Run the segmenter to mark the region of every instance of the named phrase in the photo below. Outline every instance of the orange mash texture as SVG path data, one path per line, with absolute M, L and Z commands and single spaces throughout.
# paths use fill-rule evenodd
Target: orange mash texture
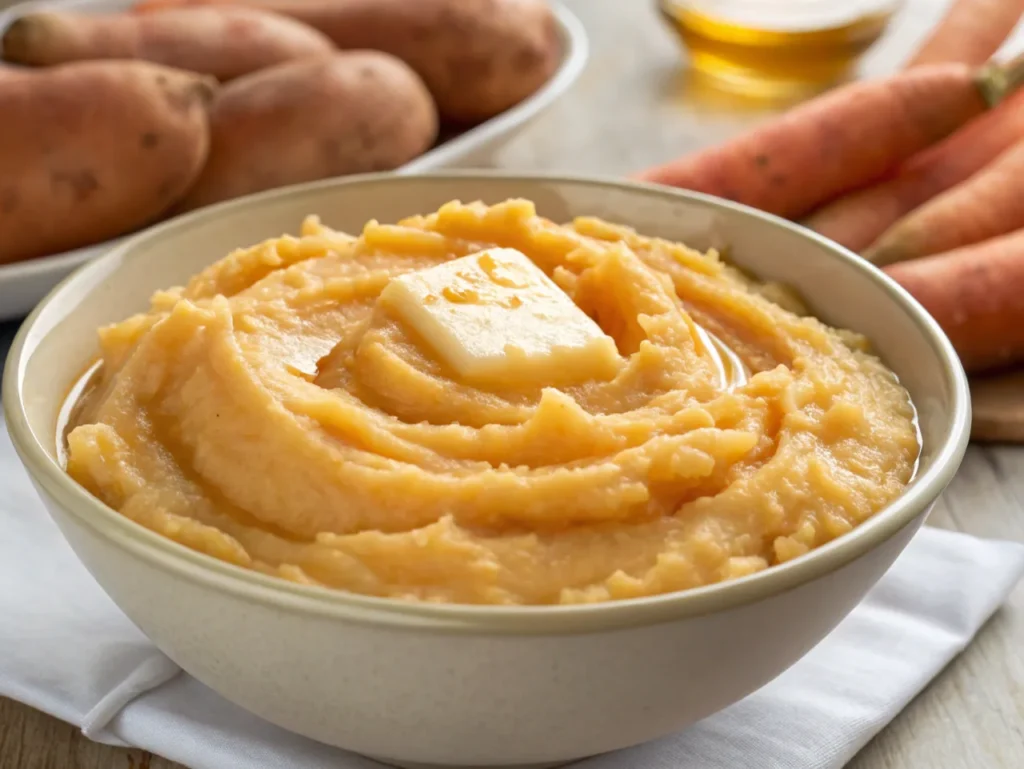
M 708 254 L 588 217 L 561 226 L 538 216 L 530 201 L 513 200 L 497 205 L 449 203 L 435 213 L 389 225 L 369 222 L 358 239 L 329 229 L 310 217 L 298 238 L 287 236 L 233 252 L 180 287 L 155 294 L 150 311 L 100 330 L 102 366 L 68 433 L 68 472 L 104 502 L 145 527 L 211 556 L 280 577 L 370 595 L 426 601 L 489 604 L 553 604 L 615 600 L 675 591 L 747 575 L 795 557 L 849 531 L 898 496 L 911 477 L 919 449 L 912 405 L 897 379 L 857 338 L 770 302 L 770 292 Z M 623 365 L 601 378 L 553 386 L 512 377 L 484 388 L 461 380 L 377 298 L 393 276 L 499 245 L 522 251 L 615 341 Z

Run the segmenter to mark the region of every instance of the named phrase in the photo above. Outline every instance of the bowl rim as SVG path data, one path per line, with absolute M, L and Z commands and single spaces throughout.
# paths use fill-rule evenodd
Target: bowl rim
M 129 238 L 64 279 L 35 308 L 18 330 L 7 359 L 2 386 L 3 407 L 13 446 L 37 486 L 73 518 L 123 550 L 174 575 L 264 606 L 355 623 L 443 632 L 512 635 L 562 635 L 649 625 L 736 608 L 783 593 L 841 568 L 885 542 L 927 510 L 955 474 L 967 448 L 971 415 L 967 378 L 952 345 L 935 320 L 895 281 L 845 248 L 792 222 L 722 198 L 658 185 L 600 175 L 506 172 L 499 170 L 439 171 L 403 177 L 385 173 L 355 175 L 281 188 L 217 204 L 165 222 Z M 492 606 L 422 603 L 370 596 L 292 582 L 222 561 L 181 545 L 126 518 L 79 486 L 37 441 L 29 425 L 22 386 L 27 359 L 44 337 L 33 330 L 42 313 L 89 273 L 130 255 L 138 246 L 155 239 L 171 237 L 199 223 L 245 207 L 273 206 L 283 200 L 341 186 L 454 182 L 467 179 L 529 184 L 570 184 L 615 189 L 665 199 L 683 199 L 713 209 L 734 211 L 792 231 L 866 274 L 889 300 L 898 304 L 910 316 L 942 364 L 952 401 L 947 432 L 933 463 L 899 498 L 851 531 L 798 558 L 742 578 L 665 594 L 591 604 L 544 606 Z

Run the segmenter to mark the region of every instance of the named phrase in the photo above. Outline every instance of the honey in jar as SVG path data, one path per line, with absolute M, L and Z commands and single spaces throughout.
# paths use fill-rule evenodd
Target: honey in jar
M 817 91 L 847 76 L 863 52 L 879 39 L 900 4 L 900 0 L 658 0 L 661 13 L 681 38 L 689 53 L 691 66 L 703 75 L 713 78 L 722 86 L 754 95 L 771 96 L 795 95 Z

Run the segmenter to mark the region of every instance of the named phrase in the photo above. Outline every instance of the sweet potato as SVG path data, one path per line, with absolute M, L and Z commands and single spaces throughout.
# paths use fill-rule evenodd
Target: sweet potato
M 341 49 L 372 49 L 389 53 L 405 61 L 422 77 L 445 119 L 458 123 L 480 122 L 510 108 L 540 88 L 548 80 L 558 65 L 561 53 L 557 24 L 552 11 L 544 0 L 145 0 L 134 7 L 140 12 L 169 7 L 231 2 L 281 12 L 324 32 Z
M 950 134 L 987 108 L 988 82 L 979 82 L 979 71 L 962 65 L 951 64 L 917 68 L 888 78 L 857 82 L 820 96 L 732 140 L 642 172 L 634 178 L 717 195 L 789 218 L 801 217 L 827 200 L 880 178 L 908 157 Z
M 1024 360 L 1024 230 L 973 245 L 917 260 L 895 264 L 885 268 L 886 272 L 911 293 L 937 321 L 949 338 L 968 372 L 979 372 L 997 368 Z
M 211 152 L 201 176 L 177 209 L 185 210 L 270 188 L 346 174 L 393 169 L 422 153 L 431 145 L 439 130 L 436 109 L 421 79 L 400 60 L 383 52 L 361 51 L 286 63 L 246 76 L 223 87 L 211 109 Z
M 2 35 L 3 58 L 10 62 L 32 66 L 47 66 L 89 59 L 140 59 L 214 76 L 221 80 L 227 80 L 286 61 L 331 52 L 335 47 L 323 34 L 293 19 L 257 9 L 223 6 L 172 9 L 147 15 L 119 14 L 92 15 L 63 12 L 42 12 L 26 15 L 14 21 Z
M 197 177 L 207 155 L 210 137 L 206 111 L 217 85 L 211 78 L 144 62 L 104 61 L 63 65 L 45 70 L 7 70 L 0 80 L 0 263 L 44 255 L 103 241 L 147 224 L 174 204 Z

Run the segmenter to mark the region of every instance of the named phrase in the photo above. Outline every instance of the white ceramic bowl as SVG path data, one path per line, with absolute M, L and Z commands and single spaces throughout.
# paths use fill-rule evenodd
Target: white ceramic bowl
M 963 458 L 970 420 L 967 383 L 951 347 L 933 320 L 898 285 L 842 248 L 782 220 L 708 197 L 628 182 L 476 173 L 412 177 L 354 177 L 271 192 L 196 212 L 135 237 L 65 281 L 34 312 L 13 343 L 2 396 L 13 441 L 51 513 L 84 564 L 127 615 L 179 666 L 230 700 L 287 729 L 390 762 L 453 765 L 518 765 L 560 762 L 635 744 L 675 731 L 740 699 L 781 673 L 823 638 L 856 605 L 907 544 Z M 57 461 L 55 440 L 57 415 L 68 389 L 97 353 L 94 329 L 145 307 L 151 290 L 180 282 L 231 249 L 297 229 L 304 214 L 319 213 L 328 224 L 354 232 L 369 218 L 392 221 L 455 199 L 497 202 L 514 195 L 534 199 L 541 213 L 560 222 L 581 214 L 595 215 L 701 247 L 727 245 L 733 260 L 763 277 L 785 281 L 800 289 L 825 320 L 866 333 L 908 388 L 919 409 L 923 448 L 919 475 L 901 498 L 850 534 L 791 562 L 734 582 L 656 597 L 590 606 L 517 608 L 417 605 L 292 584 L 217 561 L 162 538 L 105 507 L 67 477 Z
M 440 144 L 394 171 L 399 175 L 449 168 L 490 167 L 496 152 L 513 138 L 569 90 L 581 74 L 588 58 L 588 40 L 581 22 L 559 0 L 550 0 L 558 25 L 562 54 L 559 66 L 545 85 L 520 103 L 500 114 Z M 52 288 L 75 269 L 124 242 L 124 237 L 102 243 L 30 260 L 0 265 L 0 321 L 23 317 Z M 0 11 L 0 33 L 18 17 L 42 11 L 66 11 L 85 14 L 121 12 L 133 6 L 136 0 L 28 0 Z

